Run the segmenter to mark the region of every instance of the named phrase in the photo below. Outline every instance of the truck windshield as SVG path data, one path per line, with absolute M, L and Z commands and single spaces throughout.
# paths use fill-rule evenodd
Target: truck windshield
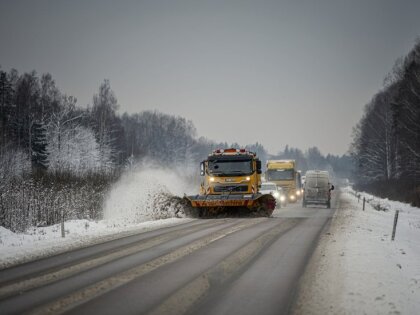
M 267 180 L 272 181 L 272 180 L 276 181 L 283 180 L 293 180 L 294 176 L 294 170 L 292 169 L 270 169 L 268 170 L 267 171 Z
M 235 175 L 249 175 L 253 173 L 252 166 L 252 160 L 217 160 L 213 161 L 208 161 L 208 170 L 209 174 L 216 175 L 224 175 L 228 176 Z

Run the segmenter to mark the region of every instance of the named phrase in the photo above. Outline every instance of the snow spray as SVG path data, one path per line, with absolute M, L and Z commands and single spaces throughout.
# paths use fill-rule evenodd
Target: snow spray
M 176 170 L 176 168 L 166 168 L 147 165 L 146 164 L 128 169 L 118 182 L 112 188 L 106 199 L 104 207 L 104 219 L 116 221 L 123 221 L 120 223 L 137 223 L 152 220 L 169 218 L 177 215 L 176 205 L 184 194 L 194 193 L 198 186 L 196 186 L 187 179 L 187 175 Z

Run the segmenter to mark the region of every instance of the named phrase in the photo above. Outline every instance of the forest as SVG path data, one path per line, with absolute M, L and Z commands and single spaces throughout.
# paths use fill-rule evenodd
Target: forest
M 358 189 L 367 191 L 386 198 L 408 202 L 420 207 L 420 40 L 418 40 L 410 52 L 404 57 L 397 60 L 392 70 L 386 78 L 382 89 L 373 96 L 371 100 L 365 107 L 363 116 L 354 129 L 353 140 L 350 151 L 355 163 L 355 170 Z
M 218 143 L 203 137 L 198 137 L 193 123 L 184 118 L 153 111 L 143 111 L 134 114 L 118 113 L 119 103 L 108 79 L 102 81 L 89 106 L 78 106 L 76 97 L 61 92 L 50 74 L 38 75 L 35 71 L 19 74 L 17 70 L 4 71 L 0 69 L 0 225 L 14 231 L 23 231 L 29 227 L 55 224 L 62 219 L 101 219 L 103 203 L 108 191 L 121 175 L 143 161 L 152 161 L 154 165 L 164 167 L 175 167 L 192 176 L 198 176 L 198 165 L 214 148 L 243 147 L 258 154 L 264 164 L 268 158 L 292 158 L 298 160 L 299 168 L 304 172 L 309 168 L 327 169 L 343 177 L 349 177 L 351 172 L 351 159 L 345 155 L 341 157 L 331 155 L 323 156 L 316 146 L 304 151 L 279 144 L 279 154 L 269 155 L 261 143 L 247 145 Z

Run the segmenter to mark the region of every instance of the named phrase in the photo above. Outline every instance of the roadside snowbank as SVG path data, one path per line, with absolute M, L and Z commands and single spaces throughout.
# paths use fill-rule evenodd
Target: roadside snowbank
M 120 221 L 106 220 L 97 221 L 79 220 L 65 221 L 65 228 L 66 234 L 65 238 L 61 238 L 61 224 L 45 227 L 37 227 L 31 228 L 24 233 L 14 233 L 0 226 L 0 269 L 2 269 L 17 264 L 79 248 L 134 234 L 172 225 L 179 224 L 190 221 L 192 219 L 184 218 L 169 218 L 167 219 L 145 222 L 137 224 L 124 224 Z
M 332 220 L 329 230 L 322 236 L 300 284 L 300 291 L 294 310 L 294 314 L 420 314 L 420 209 L 402 203 L 381 199 L 364 193 L 359 202 L 350 188 L 346 188 L 341 195 L 340 204 Z M 392 230 L 395 210 L 400 210 L 395 241 L 391 241 Z M 363 196 L 370 201 L 362 212 L 362 202 Z M 381 212 L 375 209 L 388 209 Z

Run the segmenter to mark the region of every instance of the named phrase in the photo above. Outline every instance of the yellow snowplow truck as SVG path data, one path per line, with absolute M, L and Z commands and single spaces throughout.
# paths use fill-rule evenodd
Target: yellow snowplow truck
M 198 210 L 198 216 L 209 216 L 218 214 L 224 212 L 228 214 L 242 214 L 245 212 L 253 215 L 264 216 L 270 216 L 274 210 L 276 205 L 275 198 L 270 194 L 262 194 L 258 192 L 261 185 L 261 161 L 257 158 L 256 154 L 243 149 L 232 149 L 219 149 L 212 152 L 205 161 L 201 162 L 200 167 L 201 182 L 199 195 L 185 196 L 190 206 Z

